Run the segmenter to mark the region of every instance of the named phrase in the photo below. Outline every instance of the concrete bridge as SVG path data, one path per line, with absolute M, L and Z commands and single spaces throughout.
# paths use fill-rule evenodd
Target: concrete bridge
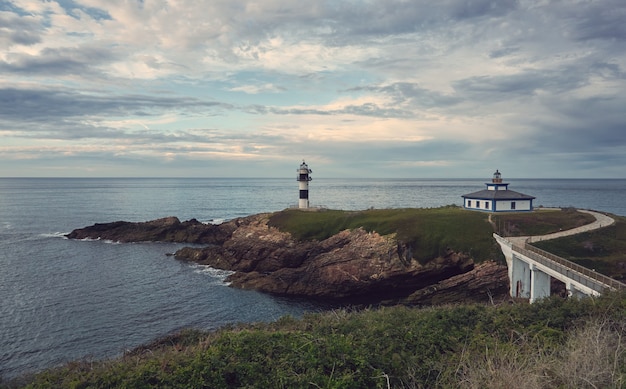
M 539 299 L 550 296 L 550 282 L 551 276 L 565 283 L 569 296 L 590 296 L 599 295 L 607 290 L 626 290 L 625 284 L 533 246 L 528 243 L 570 235 L 608 226 L 614 223 L 614 219 L 598 212 L 579 210 L 596 216 L 596 221 L 587 225 L 569 230 L 541 236 L 523 237 L 502 237 L 494 233 L 494 237 L 499 244 L 506 258 L 508 268 L 510 284 L 510 295 L 513 297 L 528 298 L 531 303 Z

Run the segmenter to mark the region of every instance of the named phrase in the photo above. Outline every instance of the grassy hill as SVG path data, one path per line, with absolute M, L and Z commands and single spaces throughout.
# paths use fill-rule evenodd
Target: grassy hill
M 345 229 L 363 228 L 369 232 L 377 232 L 382 235 L 395 234 L 397 239 L 411 246 L 414 258 L 422 262 L 428 261 L 445 253 L 446 249 L 468 253 L 478 262 L 500 256 L 497 245 L 491 236 L 493 229 L 484 213 L 474 212 L 453 206 L 433 209 L 381 209 L 358 211 L 323 210 L 316 212 L 307 212 L 296 209 L 287 210 L 273 214 L 270 219 L 270 225 L 291 233 L 298 240 L 323 240 Z
M 567 237 L 552 240 L 533 243 L 533 245 L 586 267 L 624 282 L 626 282 L 626 218 L 622 217 L 612 216 L 617 222 L 611 226 Z
M 596 220 L 592 215 L 580 212 L 573 208 L 555 209 L 543 209 L 539 208 L 532 212 L 497 213 L 492 215 L 492 222 L 497 233 L 502 236 L 522 236 L 543 235 L 574 228 L 591 223 Z
M 269 225 L 290 233 L 298 240 L 320 240 L 325 239 L 345 229 L 353 229 L 361 227 L 370 232 L 375 231 L 382 235 L 395 234 L 399 241 L 410 244 L 413 249 L 413 256 L 422 262 L 430 260 L 444 253 L 447 248 L 470 254 L 476 262 L 492 259 L 501 258 L 501 253 L 492 236 L 493 231 L 505 236 L 541 235 L 569 229 L 593 222 L 595 218 L 588 214 L 572 209 L 558 210 L 554 209 L 525 212 L 492 214 L 467 210 L 454 206 L 431 209 L 376 209 L 360 211 L 320 210 L 315 212 L 290 209 L 271 215 Z M 606 249 L 626 252 L 623 247 L 612 244 Z

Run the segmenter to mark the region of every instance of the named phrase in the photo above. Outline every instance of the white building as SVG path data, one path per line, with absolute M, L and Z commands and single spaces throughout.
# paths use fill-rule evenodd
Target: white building
M 497 169 L 493 176 L 491 183 L 486 183 L 487 188 L 483 190 L 463 195 L 464 200 L 463 205 L 465 209 L 485 211 L 488 212 L 520 212 L 533 210 L 533 201 L 535 197 L 513 191 L 508 189 L 508 183 L 503 183 L 500 172 Z

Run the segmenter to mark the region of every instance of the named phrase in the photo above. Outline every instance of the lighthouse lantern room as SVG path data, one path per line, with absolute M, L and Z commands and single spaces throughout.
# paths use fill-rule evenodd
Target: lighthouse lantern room
M 302 163 L 297 171 L 298 173 L 297 180 L 299 183 L 299 208 L 309 208 L 309 191 L 308 189 L 309 183 L 312 179 L 310 175 L 312 171 L 305 162 L 304 159 Z

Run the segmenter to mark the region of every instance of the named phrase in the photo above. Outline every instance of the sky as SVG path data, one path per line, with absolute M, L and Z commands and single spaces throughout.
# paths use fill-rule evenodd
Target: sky
M 226 0 L 0 0 L 0 177 L 292 177 L 304 159 L 317 177 L 444 178 L 489 178 L 497 168 L 506 178 L 626 178 L 626 0 L 338 0 L 312 1 L 266 0 L 248 1 Z

